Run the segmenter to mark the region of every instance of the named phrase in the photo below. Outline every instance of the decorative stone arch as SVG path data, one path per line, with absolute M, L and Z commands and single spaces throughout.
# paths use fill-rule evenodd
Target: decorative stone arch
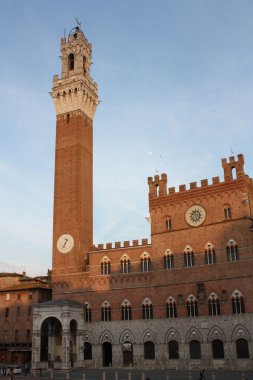
M 125 253 L 121 256 L 120 261 L 125 260 L 130 260 L 131 262 L 129 255 Z
M 207 242 L 205 245 L 204 249 L 206 250 L 210 250 L 208 249 L 213 250 L 214 250 L 214 246 L 211 242 Z
M 110 274 L 111 268 L 111 260 L 108 258 L 109 257 L 105 255 L 100 261 L 101 273 L 102 275 L 106 275 Z
M 203 338 L 201 333 L 200 333 L 199 329 L 195 328 L 197 327 L 192 326 L 188 331 L 186 335 L 186 342 L 188 343 L 192 340 L 196 340 L 200 341 L 201 344 L 203 342 Z
M 145 259 L 146 257 L 146 259 L 150 258 L 150 254 L 146 251 L 145 251 L 141 254 L 140 259 Z
M 71 334 L 70 327 L 71 321 L 75 320 L 76 329 L 76 345 L 75 360 L 79 361 L 80 352 L 79 348 L 80 346 L 79 342 L 80 334 L 84 329 L 84 323 L 83 316 L 84 306 L 77 302 L 66 300 L 54 300 L 41 303 L 33 307 L 33 323 L 32 368 L 35 369 L 43 367 L 41 360 L 41 348 L 46 346 L 49 347 L 48 354 L 44 353 L 43 361 L 50 361 L 55 368 L 64 369 L 69 369 L 73 363 L 71 360 L 71 343 L 70 344 Z M 46 341 L 42 344 L 43 339 Z M 49 322 L 46 327 L 47 321 Z M 46 337 L 48 334 L 48 340 Z M 42 336 L 44 334 L 44 339 Z M 42 330 L 43 327 L 44 332 Z
M 100 260 L 100 264 L 102 262 L 111 262 L 111 261 L 107 255 L 103 256 L 104 257 Z
M 152 341 L 155 342 L 156 336 L 154 332 L 150 329 L 146 329 L 143 333 L 141 339 L 142 342 L 144 343 L 148 341 Z
M 131 306 L 131 302 L 127 299 L 125 299 L 121 302 L 121 306 Z
M 113 337 L 112 333 L 108 330 L 105 330 L 100 336 L 99 340 L 100 344 L 106 343 L 107 342 L 111 343 L 113 346 L 114 341 L 113 343 Z
M 245 298 L 244 297 L 240 290 L 236 289 L 236 291 L 235 289 L 231 295 L 231 300 L 234 296 L 234 298 L 239 297 Z
M 193 253 L 194 252 L 191 246 L 189 245 L 187 245 L 184 249 L 184 253 Z
M 233 331 L 232 334 L 231 340 L 235 342 L 238 339 L 246 339 L 247 341 L 251 341 L 251 337 L 249 331 L 242 325 L 240 324 L 236 326 Z
M 84 342 L 88 342 L 92 344 L 94 344 L 94 339 L 92 335 L 89 331 L 84 331 L 82 335 L 83 337 Z
M 125 329 L 122 333 L 119 339 L 119 343 L 122 344 L 127 341 L 127 342 L 131 342 L 132 344 L 135 343 L 135 339 L 133 334 L 129 329 Z
M 220 327 L 216 325 L 214 325 L 209 331 L 207 338 L 208 343 L 209 342 L 213 342 L 211 341 L 218 339 L 224 342 L 226 341 L 226 338 L 224 333 Z
M 172 340 L 176 340 L 179 343 L 181 343 L 181 337 L 179 333 L 175 328 L 172 327 L 166 332 L 165 337 L 164 343 L 167 343 Z
M 153 305 L 153 303 L 149 297 L 147 297 L 142 301 L 142 305 Z

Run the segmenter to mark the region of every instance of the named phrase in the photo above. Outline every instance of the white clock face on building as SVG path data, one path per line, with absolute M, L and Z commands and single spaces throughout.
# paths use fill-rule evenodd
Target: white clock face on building
M 205 220 L 206 216 L 206 212 L 204 208 L 200 205 L 193 205 L 186 211 L 185 216 L 186 221 L 190 226 L 195 227 L 196 227 L 202 224 Z
M 63 253 L 67 253 L 71 251 L 74 246 L 74 241 L 73 237 L 69 234 L 64 234 L 60 236 L 57 242 L 57 248 L 59 252 Z

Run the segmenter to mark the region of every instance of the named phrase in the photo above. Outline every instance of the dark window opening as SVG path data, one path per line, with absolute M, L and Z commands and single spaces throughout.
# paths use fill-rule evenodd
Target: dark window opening
M 170 340 L 168 344 L 169 358 L 172 359 L 179 359 L 179 345 L 177 341 L 173 340 L 171 340 L 171 342 Z
M 193 359 L 201 359 L 201 349 L 200 342 L 196 340 L 192 340 L 190 343 L 190 358 Z
M 224 348 L 223 341 L 219 340 L 220 339 L 216 339 L 212 341 L 212 349 L 213 359 L 224 359 Z
M 144 359 L 155 359 L 155 346 L 153 342 L 152 341 L 148 341 L 144 343 Z
M 74 56 L 74 54 L 72 53 L 70 54 L 69 54 L 68 58 L 68 62 L 69 70 L 74 70 L 74 59 L 75 61 Z

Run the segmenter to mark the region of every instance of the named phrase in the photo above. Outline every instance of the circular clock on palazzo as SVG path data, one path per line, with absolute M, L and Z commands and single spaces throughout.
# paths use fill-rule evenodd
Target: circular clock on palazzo
M 57 244 L 57 248 L 59 252 L 63 253 L 67 253 L 71 251 L 74 246 L 74 238 L 69 234 L 66 233 L 62 235 L 58 238 Z
M 195 227 L 196 227 L 202 224 L 205 220 L 206 216 L 206 212 L 204 208 L 200 205 L 193 205 L 186 211 L 185 216 L 186 221 L 190 226 Z

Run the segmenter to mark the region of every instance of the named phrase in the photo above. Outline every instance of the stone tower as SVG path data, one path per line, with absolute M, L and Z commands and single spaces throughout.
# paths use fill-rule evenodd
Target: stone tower
M 87 252 L 93 241 L 93 120 L 98 103 L 97 86 L 93 81 L 90 75 L 90 70 L 92 51 L 92 47 L 79 27 L 75 27 L 70 32 L 68 38 L 61 38 L 61 60 L 62 68 L 61 77 L 54 75 L 51 95 L 53 99 L 56 112 L 56 145 L 55 168 L 54 201 L 53 242 L 53 280 L 59 274 L 84 271 L 87 259 Z

